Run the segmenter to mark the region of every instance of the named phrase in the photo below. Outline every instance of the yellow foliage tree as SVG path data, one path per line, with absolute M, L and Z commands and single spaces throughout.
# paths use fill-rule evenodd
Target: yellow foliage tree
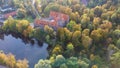
M 82 35 L 82 44 L 87 50 L 92 43 L 92 39 L 88 36 Z
M 61 46 L 60 45 L 56 45 L 52 52 L 52 54 L 53 54 L 57 55 L 62 54 L 63 50 Z
M 16 60 L 14 55 L 10 53 L 8 54 L 6 54 L 2 52 L 0 52 L 0 64 L 5 65 L 10 68 L 28 68 L 29 66 L 28 65 L 28 61 L 24 59 L 25 60 L 17 60 L 19 61 Z
M 80 44 L 81 32 L 79 31 L 75 31 L 76 32 L 73 32 L 72 38 L 72 42 L 76 47 L 79 43 Z

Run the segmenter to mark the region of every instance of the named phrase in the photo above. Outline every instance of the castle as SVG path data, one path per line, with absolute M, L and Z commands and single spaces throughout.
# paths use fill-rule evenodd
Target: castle
M 53 28 L 55 30 L 60 27 L 62 27 L 66 26 L 66 25 L 69 21 L 69 16 L 65 14 L 59 12 L 51 11 L 49 15 L 49 18 L 36 19 L 34 23 L 34 26 L 37 27 L 44 28 L 45 25 L 49 25 L 48 26 Z

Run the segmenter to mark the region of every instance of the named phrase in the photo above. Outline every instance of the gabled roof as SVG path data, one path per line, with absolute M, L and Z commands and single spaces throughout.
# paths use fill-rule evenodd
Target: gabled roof
M 48 25 L 52 27 L 57 27 L 58 25 L 56 21 L 52 20 L 39 19 L 36 19 L 35 22 L 36 25 L 42 25 L 43 26 Z
M 49 16 L 53 18 L 54 20 L 59 21 L 59 20 L 64 21 L 69 21 L 69 15 L 64 14 L 59 12 L 51 11 Z
M 42 28 L 46 25 L 47 25 L 55 29 L 61 27 L 63 27 L 67 24 L 69 20 L 69 16 L 65 14 L 59 12 L 51 11 L 49 15 L 49 18 L 40 19 L 36 19 L 34 25 L 36 26 L 40 26 Z
M 16 11 L 15 11 L 8 13 L 4 14 L 4 18 L 6 19 L 10 16 L 15 16 L 17 14 Z

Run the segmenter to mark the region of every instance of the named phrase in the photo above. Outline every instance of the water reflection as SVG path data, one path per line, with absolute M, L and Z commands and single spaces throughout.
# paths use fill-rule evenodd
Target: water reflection
M 4 34 L 0 33 L 0 39 L 3 40 L 4 40 Z
M 46 59 L 48 57 L 48 53 L 47 49 L 48 45 L 45 43 L 44 42 L 43 46 L 39 46 L 37 41 L 34 39 L 31 40 L 31 39 L 20 37 L 21 36 L 18 37 L 14 34 L 6 34 L 8 35 L 4 34 L 0 34 L 0 50 L 2 50 L 6 53 L 10 53 L 9 52 L 15 55 L 16 59 L 22 59 L 26 58 L 29 62 L 29 64 L 30 68 L 33 68 L 35 63 L 37 63 L 39 59 Z

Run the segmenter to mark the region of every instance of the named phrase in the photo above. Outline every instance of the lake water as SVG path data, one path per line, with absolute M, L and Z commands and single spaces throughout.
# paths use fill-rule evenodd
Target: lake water
M 21 38 L 16 38 L 11 35 L 7 35 L 3 34 L 4 35 L 0 35 L 0 50 L 1 50 L 5 51 L 3 52 L 7 54 L 7 53 L 11 53 L 15 55 L 16 59 L 22 59 L 26 58 L 29 62 L 29 68 L 34 68 L 34 66 L 39 60 L 40 59 L 45 59 L 49 56 L 48 53 L 47 49 L 48 45 L 45 43 L 41 46 L 38 45 L 37 41 L 33 40 L 32 42 L 34 42 L 34 44 L 29 42 L 25 43 L 25 40 L 19 39 Z

